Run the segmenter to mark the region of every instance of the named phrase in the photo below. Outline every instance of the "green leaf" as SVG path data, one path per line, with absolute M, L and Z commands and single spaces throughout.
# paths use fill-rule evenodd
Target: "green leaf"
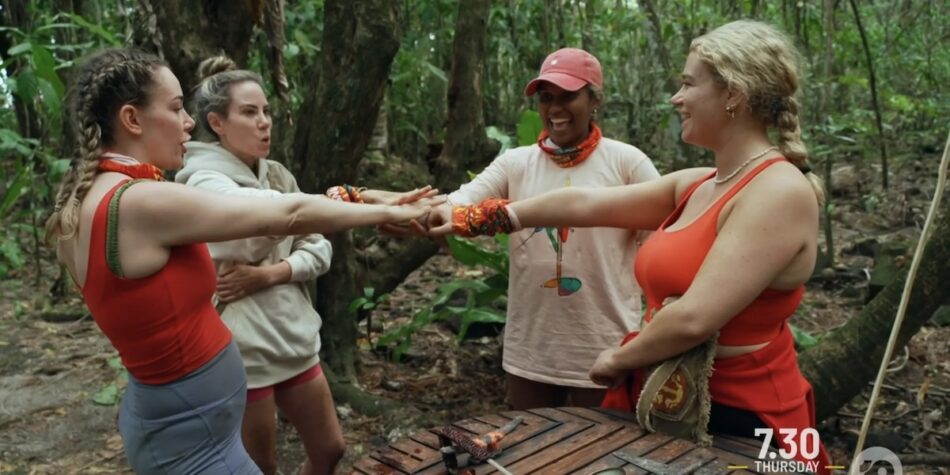
M 42 46 L 37 45 L 32 48 L 32 63 L 38 77 L 47 81 L 51 84 L 56 92 L 57 97 L 55 98 L 57 102 L 65 93 L 65 86 L 56 71 L 56 63 L 55 59 L 50 51 Z M 47 100 L 46 95 L 44 92 L 44 100 Z
M 498 323 L 503 324 L 507 321 L 505 315 L 498 312 L 492 309 L 486 308 L 475 308 L 468 311 L 462 315 L 462 319 L 457 340 L 461 344 L 469 328 L 472 324 L 477 322 L 482 323 Z
M 11 268 L 16 269 L 22 267 L 26 260 L 18 244 L 13 239 L 7 239 L 0 243 L 0 255 L 8 264 L 9 262 Z
M 511 148 L 512 142 L 512 138 L 505 133 L 497 127 L 493 126 L 488 126 L 490 127 L 486 127 L 486 135 L 491 139 L 497 140 L 501 145 L 499 152 L 500 154 Z
M 108 366 L 118 371 L 120 370 L 124 370 L 124 366 L 123 365 L 120 357 L 112 357 L 114 358 L 110 358 L 107 362 Z
M 33 45 L 29 41 L 15 45 L 8 50 L 8 54 L 11 56 L 15 56 L 26 52 L 31 50 Z
M 370 302 L 368 298 L 362 297 L 358 297 L 352 301 L 349 305 L 347 309 L 347 314 L 354 314 L 360 309 L 361 309 L 364 304 Z
M 95 34 L 104 40 L 112 46 L 121 46 L 118 36 L 106 30 L 100 26 L 87 21 L 86 19 L 79 15 L 71 13 L 65 14 L 73 21 L 87 30 Z
M 543 125 L 539 113 L 530 109 L 523 111 L 517 125 L 518 146 L 525 146 L 536 143 L 540 134 L 543 129 Z
M 61 111 L 61 93 L 56 88 L 57 86 L 42 78 L 36 83 L 43 99 L 43 102 L 50 114 L 54 118 L 59 118 Z M 60 83 L 60 87 L 64 87 L 61 82 Z
M 19 198 L 26 190 L 26 186 L 30 183 L 32 168 L 28 166 L 25 166 L 20 169 L 19 173 L 13 183 L 7 189 L 0 201 L 0 216 L 7 216 L 8 212 Z
M 448 79 L 444 71 L 440 68 L 427 61 L 423 63 L 429 71 L 435 76 L 442 81 L 447 83 Z
M 818 339 L 813 336 L 807 332 L 798 328 L 794 325 L 789 324 L 792 331 L 795 342 L 801 349 L 806 349 L 814 346 L 818 343 Z
M 105 406 L 115 406 L 120 400 L 118 385 L 114 382 L 112 382 L 100 389 L 96 394 L 92 396 L 92 400 L 95 404 Z

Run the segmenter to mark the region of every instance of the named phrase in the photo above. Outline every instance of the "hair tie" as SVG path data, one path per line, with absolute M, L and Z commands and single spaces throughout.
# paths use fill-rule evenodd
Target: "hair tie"
M 770 115 L 773 117 L 778 117 L 778 115 L 787 110 L 785 103 L 784 98 L 775 98 L 770 101 L 769 106 Z

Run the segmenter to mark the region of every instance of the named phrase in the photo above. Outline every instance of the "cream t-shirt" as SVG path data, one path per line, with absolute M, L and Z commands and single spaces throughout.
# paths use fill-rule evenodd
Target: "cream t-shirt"
M 509 293 L 502 368 L 509 373 L 534 381 L 572 387 L 599 387 L 589 380 L 588 373 L 600 352 L 618 345 L 626 334 L 640 327 L 641 293 L 632 272 L 633 261 L 638 245 L 638 232 L 615 228 L 580 228 L 567 230 L 567 239 L 560 244 L 558 229 L 523 229 L 511 235 L 509 240 L 510 260 Z M 473 180 L 448 196 L 453 204 L 473 204 L 490 197 L 508 198 L 515 201 L 567 186 L 592 187 L 620 186 L 647 181 L 660 176 L 648 157 L 636 147 L 604 137 L 591 156 L 579 165 L 571 168 L 559 168 L 535 145 L 510 150 L 499 156 Z M 562 245 L 562 266 L 560 282 L 556 277 L 557 245 Z

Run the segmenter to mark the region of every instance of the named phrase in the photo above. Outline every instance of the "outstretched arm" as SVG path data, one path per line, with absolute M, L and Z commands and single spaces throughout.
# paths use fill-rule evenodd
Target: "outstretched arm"
M 624 186 L 601 188 L 568 187 L 555 190 L 541 195 L 509 203 L 508 208 L 523 228 L 552 226 L 593 227 L 614 227 L 632 229 L 656 229 L 675 208 L 677 200 L 687 186 L 706 173 L 706 169 L 690 169 L 671 173 L 656 180 Z M 451 210 L 444 205 L 436 210 L 438 217 L 437 225 L 428 231 L 432 235 L 444 235 L 452 232 Z
M 131 187 L 124 193 L 120 206 L 120 228 L 129 230 L 163 246 L 170 246 L 202 242 L 216 242 L 265 235 L 293 235 L 336 232 L 362 226 L 404 222 L 422 217 L 430 207 L 423 205 L 403 205 L 397 206 L 360 204 L 335 201 L 320 195 L 288 194 L 271 198 L 257 198 L 216 194 L 174 183 L 146 182 Z

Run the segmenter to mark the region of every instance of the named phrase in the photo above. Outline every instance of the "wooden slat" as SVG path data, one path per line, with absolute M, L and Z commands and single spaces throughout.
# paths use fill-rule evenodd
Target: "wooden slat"
M 373 453 L 371 457 L 383 464 L 405 473 L 411 473 L 419 468 L 419 460 L 412 457 L 390 447 L 386 447 Z
M 408 438 L 389 444 L 390 447 L 406 454 L 418 460 L 426 460 L 434 458 L 440 458 L 439 451 L 434 449 Z
M 546 423 L 551 422 L 546 418 L 540 417 L 536 415 L 526 411 L 506 411 L 499 414 L 504 417 L 509 419 L 513 419 L 518 416 L 523 417 L 526 424 L 530 425 L 535 424 Z
M 647 453 L 645 456 L 654 461 L 666 464 L 696 448 L 695 443 L 682 439 L 675 439 Z
M 434 450 L 438 450 L 440 446 L 438 436 L 430 431 L 432 430 L 427 430 L 418 432 L 410 436 L 412 440 L 430 448 Z
M 597 442 L 579 450 L 574 451 L 568 456 L 545 468 L 544 472 L 561 474 L 580 469 L 585 466 L 593 463 L 605 454 L 613 451 L 622 447 L 638 438 L 643 434 L 643 430 L 638 428 L 634 429 L 623 425 L 620 425 L 618 430 L 608 436 Z
M 603 424 L 594 426 L 551 446 L 545 450 L 537 457 L 533 457 L 516 464 L 508 470 L 515 474 L 530 473 L 543 467 L 548 467 L 557 461 L 590 445 L 596 443 L 621 430 L 624 426 L 617 424 Z
M 701 447 L 695 447 L 694 449 L 670 462 L 671 472 L 679 474 L 688 474 L 693 473 L 716 459 L 716 456 L 710 449 Z
M 354 467 L 355 473 L 359 473 L 375 475 L 396 475 L 402 473 L 382 462 L 380 462 L 369 457 L 365 457 L 355 462 Z
M 620 411 L 617 410 L 600 408 L 590 408 L 593 410 L 599 412 L 608 416 L 614 419 L 618 419 L 628 421 L 637 424 L 636 414 L 632 412 Z
M 709 449 L 716 455 L 717 459 L 723 460 L 727 465 L 738 466 L 748 466 L 751 470 L 755 465 L 755 459 L 742 455 L 744 449 L 740 446 L 738 454 L 733 447 L 727 449 L 728 445 L 724 441 L 720 441 L 720 444 Z
M 585 419 L 559 409 L 551 408 L 536 408 L 529 410 L 529 412 L 556 422 L 585 421 Z
M 594 474 L 607 469 L 614 468 L 619 468 L 624 466 L 626 462 L 612 455 L 609 454 L 604 456 L 590 464 L 579 469 L 572 473 L 575 475 L 587 475 Z
M 618 450 L 632 457 L 639 457 L 646 453 L 655 450 L 674 439 L 666 434 L 647 433 L 647 434 L 620 448 Z M 625 465 L 623 470 L 627 473 L 646 473 L 646 471 L 631 465 Z M 624 464 L 628 463 L 624 460 Z M 613 457 L 611 454 L 609 457 Z
M 713 438 L 713 446 L 715 446 L 717 440 L 724 440 L 732 442 L 737 446 L 745 445 L 755 452 L 752 454 L 757 454 L 761 447 L 763 441 L 752 438 L 747 438 L 721 434 L 716 434 Z
M 486 433 L 496 428 L 496 427 L 474 419 L 467 419 L 451 424 L 454 426 L 465 430 L 472 433 L 472 436 Z
M 495 458 L 498 463 L 506 467 L 528 458 L 541 456 L 540 452 L 544 451 L 566 439 L 585 430 L 592 428 L 594 424 L 587 422 L 568 422 L 559 424 L 554 428 L 510 448 Z M 493 473 L 496 469 L 486 464 L 475 469 L 477 475 Z
M 585 419 L 601 423 L 624 423 L 625 419 L 620 419 L 612 415 L 597 411 L 592 408 L 576 407 L 564 407 L 558 409 L 561 411 L 566 412 Z M 629 424 L 634 426 L 637 424 Z

